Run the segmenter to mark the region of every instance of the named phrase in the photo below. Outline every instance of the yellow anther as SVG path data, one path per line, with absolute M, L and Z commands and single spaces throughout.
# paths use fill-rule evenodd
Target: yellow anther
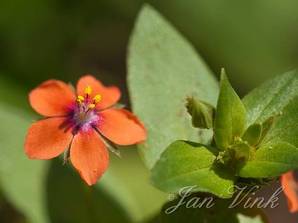
M 89 103 L 88 108 L 91 109 L 95 108 L 95 104 L 90 104 Z
M 102 97 L 102 96 L 98 94 L 93 98 L 94 102 L 95 103 L 99 103 L 101 101 Z
M 79 95 L 77 98 L 77 100 L 84 101 L 85 98 L 83 96 Z
M 92 88 L 89 86 L 87 86 L 84 91 L 85 94 L 90 95 L 92 92 Z
M 79 95 L 77 98 L 77 102 L 81 103 L 86 99 L 84 97 Z

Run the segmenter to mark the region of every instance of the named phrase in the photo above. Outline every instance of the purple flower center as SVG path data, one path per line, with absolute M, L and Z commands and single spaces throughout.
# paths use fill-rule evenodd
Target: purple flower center
M 86 109 L 85 106 L 76 106 L 73 111 L 70 117 L 71 121 L 73 125 L 73 128 L 75 132 L 79 131 L 83 131 L 85 132 L 90 130 L 91 128 L 96 127 L 96 126 L 100 120 L 100 116 L 99 115 L 95 109 Z
M 73 133 L 75 134 L 80 131 L 86 132 L 96 127 L 100 121 L 100 116 L 96 108 L 96 104 L 101 101 L 101 96 L 97 94 L 94 98 L 90 98 L 90 93 L 91 95 L 92 90 L 88 85 L 85 90 L 86 95 L 84 96 L 78 96 L 77 99 L 76 103 L 70 108 L 70 111 L 68 117 L 67 126 L 72 129 Z

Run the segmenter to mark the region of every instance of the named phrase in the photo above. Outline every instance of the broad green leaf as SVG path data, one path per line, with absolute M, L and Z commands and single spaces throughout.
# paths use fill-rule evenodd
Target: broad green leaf
M 262 123 L 262 131 L 260 139 L 260 142 L 262 142 L 265 137 L 266 137 L 268 133 L 272 128 L 276 122 L 278 116 L 272 116 L 270 117 L 265 121 Z
M 221 75 L 220 90 L 215 118 L 215 125 L 214 130 L 215 136 L 215 140 L 218 148 L 223 149 L 227 149 L 230 145 L 234 143 L 234 139 L 237 137 L 241 137 L 245 130 L 246 124 L 246 112 L 245 108 L 237 94 L 233 89 L 228 80 L 224 70 L 223 70 Z
M 160 214 L 150 221 L 150 223 L 176 223 L 180 222 L 191 223 L 195 222 L 200 223 L 220 223 L 224 222 L 233 223 L 263 223 L 267 222 L 263 212 L 259 209 L 256 208 L 246 209 L 241 205 L 234 208 L 229 207 L 232 203 L 234 199 L 217 199 L 213 197 L 206 194 L 199 194 L 201 193 L 191 194 L 186 192 L 186 193 L 180 196 L 173 200 L 166 203 L 163 207 Z
M 288 143 L 284 142 L 278 142 L 280 143 L 268 144 L 264 144 L 259 148 L 251 159 L 242 165 L 239 169 L 239 176 L 246 178 L 267 178 L 276 177 L 290 170 L 298 168 L 298 148 Z
M 263 141 L 265 143 L 272 143 L 280 141 L 284 141 L 289 143 L 297 147 L 298 147 L 298 96 L 294 98 L 293 98 L 289 104 L 283 109 L 282 115 L 277 118 L 274 125 L 271 129 L 266 135 Z
M 211 137 L 210 131 L 199 130 L 192 127 L 191 118 L 185 107 L 186 98 L 192 96 L 199 98 L 214 106 L 218 93 L 218 86 L 212 74 L 203 61 L 197 54 L 192 46 L 157 12 L 147 4 L 141 11 L 139 15 L 130 41 L 128 59 L 128 85 L 132 104 L 134 111 L 144 123 L 148 131 L 148 139 L 146 143 L 140 147 L 141 154 L 146 165 L 151 169 L 167 146 L 174 141 L 179 139 L 204 142 L 207 142 Z
M 257 145 L 259 142 L 262 136 L 263 129 L 261 124 L 256 123 L 248 127 L 248 128 L 244 134 L 242 138 L 243 140 L 248 142 L 251 146 Z
M 188 112 L 192 117 L 192 123 L 194 127 L 199 128 L 205 129 L 209 129 L 213 128 L 213 117 L 215 112 L 215 108 L 207 103 L 203 102 L 192 97 L 190 98 L 188 98 L 187 101 L 186 107 Z
M 277 115 L 284 110 L 284 109 L 292 100 L 298 96 L 298 71 L 294 70 L 278 76 L 272 80 L 265 83 L 248 94 L 243 100 L 244 105 L 246 106 L 247 112 L 247 120 L 249 125 L 257 122 L 262 123 L 263 122 L 272 116 Z
M 269 81 L 253 91 L 244 98 L 243 101 L 248 111 L 248 120 L 250 124 L 257 122 L 260 123 L 264 122 L 270 127 L 263 139 L 262 144 L 272 143 L 280 141 L 284 141 L 298 147 L 298 115 L 298 74 L 296 70 L 279 76 L 274 79 Z
M 193 191 L 196 192 L 207 192 L 223 198 L 231 197 L 233 192 L 233 178 L 221 168 L 214 164 L 216 157 L 211 150 L 199 144 L 182 141 L 176 141 L 167 148 L 152 170 L 152 181 L 155 186 L 164 191 L 172 193 L 179 192 L 179 190 L 185 187 L 194 186 Z
M 31 117 L 27 115 L 27 114 L 7 105 L 0 104 L 0 120 L 1 124 L 0 131 L 1 153 L 0 158 L 0 184 L 3 192 L 9 201 L 20 211 L 26 216 L 30 223 L 47 223 L 45 200 L 45 179 L 47 168 L 45 161 L 37 161 L 29 160 L 24 153 L 23 143 L 25 134 L 31 122 Z

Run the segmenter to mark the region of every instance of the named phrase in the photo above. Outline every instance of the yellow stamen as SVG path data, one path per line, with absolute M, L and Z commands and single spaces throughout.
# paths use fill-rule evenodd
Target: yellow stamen
M 93 99 L 95 104 L 99 103 L 101 101 L 102 97 L 101 95 L 97 94 Z
M 82 96 L 80 95 L 76 98 L 79 100 L 83 101 L 85 98 Z
M 77 95 L 77 102 L 81 103 L 86 99 L 84 97 L 79 95 L 78 97 Z
M 95 108 L 95 104 L 90 104 L 89 103 L 88 108 L 91 109 Z
M 84 91 L 85 94 L 90 95 L 92 92 L 92 88 L 89 86 L 87 86 Z

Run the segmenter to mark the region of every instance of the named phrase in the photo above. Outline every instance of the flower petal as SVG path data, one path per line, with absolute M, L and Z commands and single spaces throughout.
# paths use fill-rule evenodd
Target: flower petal
M 71 147 L 70 154 L 71 161 L 73 165 L 77 170 L 88 185 L 94 185 L 97 181 L 107 169 L 109 161 L 109 155 L 105 145 L 101 140 L 99 136 L 94 130 L 86 132 L 80 132 L 75 136 Z
M 284 192 L 288 200 L 288 203 L 290 212 L 295 213 L 293 212 L 298 212 L 298 183 L 295 179 L 294 172 L 289 172 L 287 173 L 282 175 L 281 178 L 281 182 L 283 189 Z
M 75 95 L 70 86 L 65 83 L 61 81 L 55 80 L 49 80 L 44 82 L 30 92 L 29 96 L 29 100 L 31 105 L 35 111 L 42 115 L 49 117 L 54 116 L 58 116 L 65 115 L 68 111 L 70 106 L 74 103 L 75 99 Z
M 100 94 L 102 97 L 101 101 L 97 104 L 97 108 L 100 109 L 104 109 L 109 107 L 117 103 L 121 96 L 120 90 L 116 87 L 114 86 L 106 87 L 98 80 L 92 76 L 91 75 L 87 75 L 80 78 L 80 79 L 77 84 L 77 94 L 80 95 L 84 96 L 84 91 L 87 86 L 89 86 L 92 88 L 92 92 L 90 96 L 93 98 L 95 95 Z
M 65 118 L 50 118 L 39 121 L 32 124 L 29 129 L 25 141 L 25 152 L 30 159 L 50 159 L 56 157 L 62 153 L 69 145 L 73 136 L 70 130 L 63 128 L 65 122 Z
M 109 109 L 104 111 L 100 112 L 100 121 L 97 127 L 101 133 L 107 138 L 113 142 L 119 145 L 130 145 L 142 142 L 146 139 L 146 131 L 142 123 L 130 112 L 124 109 Z

